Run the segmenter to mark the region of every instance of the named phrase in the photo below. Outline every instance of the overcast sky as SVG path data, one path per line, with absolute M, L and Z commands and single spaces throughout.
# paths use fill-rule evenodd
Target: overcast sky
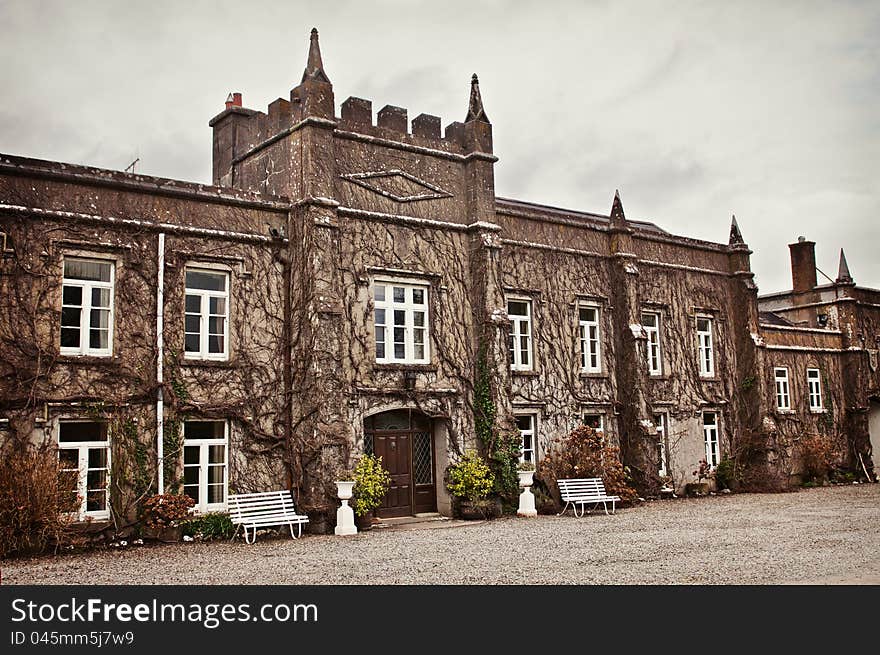
M 752 265 L 761 294 L 791 288 L 787 245 L 802 235 L 817 242 L 817 267 L 836 278 L 839 248 L 844 248 L 856 282 L 880 289 L 880 2 L 696 2 L 354 1 L 114 2 L 0 0 L 0 152 L 121 170 L 139 156 L 138 173 L 209 183 L 211 179 L 211 132 L 206 122 L 222 109 L 229 91 L 242 91 L 245 106 L 263 111 L 277 97 L 287 98 L 303 73 L 311 27 L 318 27 L 325 69 L 334 85 L 337 107 L 350 95 L 371 99 L 375 111 L 388 104 L 441 116 L 443 126 L 466 115 L 470 75 L 478 72 L 486 111 L 494 126 L 497 195 L 586 211 L 609 212 L 614 191 L 619 188 L 628 218 L 652 221 L 672 233 L 726 243 L 732 212 L 753 252 Z

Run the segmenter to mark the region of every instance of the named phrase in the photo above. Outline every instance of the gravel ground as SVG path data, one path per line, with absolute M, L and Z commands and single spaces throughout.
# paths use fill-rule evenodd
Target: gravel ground
M 299 540 L 261 538 L 254 546 L 239 542 L 187 543 L 104 550 L 87 553 L 2 561 L 3 584 L 418 584 L 797 584 L 880 584 L 880 483 L 808 489 L 786 494 L 733 494 L 705 498 L 656 501 L 617 511 L 617 515 L 592 514 L 583 518 L 544 516 L 533 519 L 505 518 L 487 522 L 438 521 L 372 530 L 352 537 L 306 535 Z

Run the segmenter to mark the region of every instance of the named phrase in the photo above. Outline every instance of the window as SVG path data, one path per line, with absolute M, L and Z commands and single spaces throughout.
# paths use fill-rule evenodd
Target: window
M 227 488 L 227 450 L 228 438 L 226 421 L 185 421 L 183 425 L 184 449 L 184 493 L 195 500 L 194 509 L 199 512 L 205 512 L 225 509 Z
M 667 437 L 668 439 L 667 429 L 668 419 L 665 413 L 654 415 L 653 420 L 657 432 L 658 454 L 659 468 L 658 475 L 665 476 L 668 474 L 668 454 Z
M 77 355 L 108 356 L 112 354 L 113 296 L 114 274 L 114 263 L 107 261 L 73 258 L 65 258 L 63 264 L 62 308 L 60 338 L 61 354 Z
M 778 410 L 790 410 L 790 405 L 789 383 L 788 374 L 788 369 L 783 367 L 774 369 L 775 383 L 776 401 Z
M 720 460 L 719 453 L 719 440 L 718 417 L 717 412 L 711 411 L 707 411 L 702 413 L 706 463 L 711 467 L 717 466 Z
M 532 414 L 516 415 L 516 423 L 520 433 L 522 441 L 520 462 L 526 462 L 537 463 L 536 432 L 536 415 Z
M 579 333 L 581 356 L 581 371 L 592 373 L 601 372 L 599 314 L 599 308 L 594 306 L 580 306 L 579 311 Z
M 713 377 L 715 373 L 714 368 L 713 338 L 712 331 L 712 319 L 708 317 L 702 317 L 698 316 L 696 320 L 698 343 L 699 373 L 700 377 Z
M 382 363 L 427 364 L 430 360 L 428 337 L 428 286 L 378 282 L 373 284 L 374 316 L 374 329 L 376 349 L 376 362 Z
M 590 413 L 588 414 L 584 414 L 582 418 L 582 424 L 592 428 L 597 432 L 604 433 L 604 414 L 596 414 Z
M 648 370 L 650 375 L 662 375 L 662 366 L 660 346 L 660 334 L 659 330 L 660 322 L 660 317 L 659 313 L 653 312 L 643 312 L 642 317 L 642 325 L 647 337 L 646 345 Z
M 59 426 L 58 439 L 60 488 L 71 497 L 73 512 L 79 521 L 91 518 L 100 520 L 110 518 L 108 497 L 110 462 L 109 442 L 106 423 L 79 421 L 60 421 Z
M 229 297 L 228 276 L 226 272 L 187 268 L 185 273 L 186 283 L 185 310 L 185 357 L 191 359 L 205 359 L 224 360 L 228 358 L 228 301 Z
M 531 344 L 531 302 L 527 300 L 512 299 L 507 301 L 508 315 L 511 322 L 509 344 L 511 365 L 511 369 L 524 371 L 532 369 Z
M 807 368 L 807 377 L 809 401 L 809 407 L 811 411 L 819 411 L 823 410 L 821 375 L 819 369 L 811 368 Z

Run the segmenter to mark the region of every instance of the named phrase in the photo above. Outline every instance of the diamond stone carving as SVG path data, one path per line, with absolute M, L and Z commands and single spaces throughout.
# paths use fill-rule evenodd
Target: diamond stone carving
M 386 171 L 368 172 L 342 175 L 341 177 L 378 194 L 398 202 L 410 202 L 448 197 L 452 197 L 452 194 L 409 173 L 396 169 Z

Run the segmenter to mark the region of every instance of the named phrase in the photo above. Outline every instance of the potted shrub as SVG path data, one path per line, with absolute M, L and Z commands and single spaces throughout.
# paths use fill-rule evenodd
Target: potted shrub
M 487 498 L 493 487 L 494 477 L 487 463 L 480 455 L 473 451 L 467 451 L 457 463 L 450 466 L 447 472 L 447 489 L 456 501 L 458 516 L 465 519 L 476 519 L 493 517 L 500 514 L 500 502 L 495 499 L 491 500 Z
M 187 495 L 163 494 L 157 494 L 146 499 L 143 508 L 143 536 L 148 539 L 152 539 L 165 542 L 172 542 L 181 541 L 183 534 L 183 523 L 189 516 L 189 510 L 195 505 L 195 501 Z
M 354 487 L 352 504 L 355 516 L 356 523 L 359 529 L 369 529 L 372 524 L 375 509 L 382 504 L 390 486 L 391 476 L 382 464 L 382 458 L 367 453 L 359 459 L 353 472 Z

